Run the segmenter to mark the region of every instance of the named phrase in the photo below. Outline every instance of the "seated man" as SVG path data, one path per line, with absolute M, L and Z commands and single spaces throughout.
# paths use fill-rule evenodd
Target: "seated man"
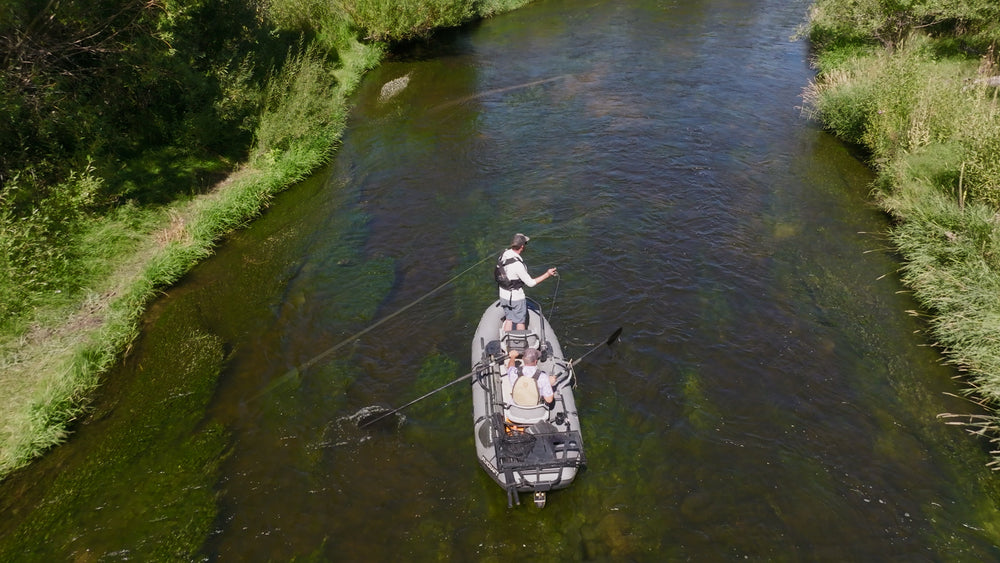
M 507 378 L 511 389 L 515 389 L 515 384 L 520 376 L 534 379 L 537 386 L 537 394 L 544 402 L 546 409 L 551 410 L 554 406 L 554 392 L 552 387 L 555 383 L 555 376 L 549 375 L 537 368 L 540 352 L 534 348 L 526 348 L 522 355 L 523 367 L 516 366 L 516 359 L 521 354 L 516 350 L 511 350 L 508 355 L 507 368 Z M 535 406 L 521 404 L 520 406 L 528 407 Z M 535 400 L 537 405 L 537 397 Z

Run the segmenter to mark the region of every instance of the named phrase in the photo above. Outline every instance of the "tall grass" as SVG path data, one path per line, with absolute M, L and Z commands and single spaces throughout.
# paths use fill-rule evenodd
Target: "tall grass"
M 966 377 L 969 395 L 994 412 L 991 416 L 970 418 L 970 432 L 1000 434 L 1000 122 L 998 108 L 997 60 L 993 46 L 986 47 L 999 34 L 994 3 L 948 4 L 956 29 L 949 30 L 931 3 L 901 10 L 896 21 L 907 33 L 887 33 L 889 3 L 873 0 L 857 3 L 821 0 L 813 12 L 812 37 L 820 50 L 816 59 L 818 77 L 804 92 L 805 111 L 842 138 L 865 148 L 877 173 L 873 195 L 895 220 L 891 236 L 903 258 L 902 280 L 912 290 L 928 319 L 933 341 Z M 879 22 L 861 25 L 855 16 L 873 10 Z M 938 26 L 933 36 L 916 28 Z M 983 12 L 986 18 L 961 20 L 967 18 Z M 965 40 L 964 49 L 954 48 Z
M 467 0 L 400 0 L 393 2 L 386 2 L 382 0 L 333 0 L 337 10 L 347 15 L 354 25 L 361 29 L 366 39 L 380 41 L 400 41 L 428 35 L 434 28 L 444 28 L 457 26 L 471 19 L 476 13 L 475 3 Z
M 70 290 L 83 266 L 74 253 L 72 239 L 83 227 L 83 219 L 101 183 L 89 167 L 79 172 L 71 172 L 66 180 L 54 188 L 41 204 L 24 213 L 17 212 L 16 197 L 22 188 L 17 177 L 0 188 L 0 326 L 8 326 L 19 315 L 54 296 Z
M 255 163 L 274 154 L 281 154 L 305 144 L 324 152 L 331 147 L 344 123 L 346 112 L 331 66 L 325 59 L 320 49 L 311 44 L 287 59 L 282 67 L 267 83 L 264 107 L 255 135 L 255 143 L 250 155 L 250 162 Z

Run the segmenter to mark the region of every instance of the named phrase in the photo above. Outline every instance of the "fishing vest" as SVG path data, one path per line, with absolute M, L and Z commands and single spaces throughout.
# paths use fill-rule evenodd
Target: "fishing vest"
M 498 258 L 494 273 L 495 280 L 499 287 L 509 291 L 521 289 L 525 286 L 524 282 L 520 279 L 510 280 L 506 271 L 507 266 L 517 261 L 523 264 L 523 260 L 518 256 L 512 257 L 502 262 L 502 255 Z

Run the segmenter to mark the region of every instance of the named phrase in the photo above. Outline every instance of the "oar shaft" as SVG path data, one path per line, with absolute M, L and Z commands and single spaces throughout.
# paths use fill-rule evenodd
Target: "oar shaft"
M 419 397 L 403 405 L 383 414 L 376 418 L 359 425 L 362 428 L 402 410 L 426 398 L 431 396 L 444 389 L 459 382 L 469 378 L 475 375 L 476 371 L 473 371 L 462 376 L 442 386 Z
M 593 347 L 584 354 L 584 355 L 577 359 L 572 361 L 570 365 L 574 366 L 581 362 L 582 360 L 601 347 L 601 346 L 606 345 L 610 346 L 612 344 L 619 338 L 622 332 L 623 328 L 619 327 L 606 341 Z
M 360 424 L 359 427 L 363 428 L 404 409 L 426 398 L 431 396 L 448 387 L 471 377 L 476 374 L 479 370 L 477 369 L 462 376 L 411 401 L 401 406 L 391 410 L 373 419 Z M 593 352 L 605 344 L 609 346 L 619 337 L 622 331 L 622 327 L 619 327 L 606 341 L 595 346 L 578 359 L 570 362 L 570 368 L 576 365 Z

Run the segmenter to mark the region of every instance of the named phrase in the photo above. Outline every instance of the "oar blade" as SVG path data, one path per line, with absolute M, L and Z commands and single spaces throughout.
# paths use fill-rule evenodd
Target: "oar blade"
M 398 426 L 401 422 L 403 415 L 399 413 L 399 409 L 388 409 L 383 407 L 373 406 L 366 408 L 364 413 L 357 417 L 357 424 L 358 428 L 365 428 L 371 426 L 380 421 L 390 420 L 390 415 L 395 415 L 396 425 Z
M 606 343 L 609 347 L 618 340 L 623 330 L 623 327 L 619 327 L 616 331 L 613 332 L 611 336 L 607 339 Z
M 620 336 L 624 327 L 620 327 L 614 331 L 605 342 L 597 344 L 579 358 L 571 362 L 571 365 L 575 366 L 588 356 L 606 344 L 609 348 Z

